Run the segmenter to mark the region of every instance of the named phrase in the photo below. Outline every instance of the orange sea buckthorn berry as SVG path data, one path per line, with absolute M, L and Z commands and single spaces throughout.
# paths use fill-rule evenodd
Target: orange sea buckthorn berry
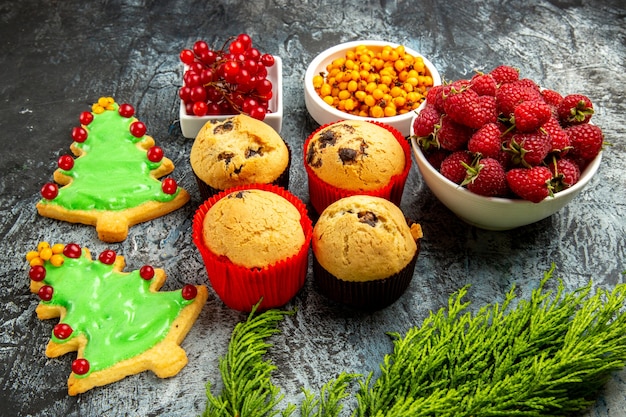
M 64 262 L 65 258 L 60 254 L 53 254 L 49 261 L 52 265 L 57 267 L 62 265 Z

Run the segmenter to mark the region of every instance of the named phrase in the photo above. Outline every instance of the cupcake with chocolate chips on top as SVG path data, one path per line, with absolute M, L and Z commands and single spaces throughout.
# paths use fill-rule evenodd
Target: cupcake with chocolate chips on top
M 356 120 L 345 120 L 320 127 L 308 137 L 304 145 L 305 167 L 309 182 L 309 193 L 312 205 L 319 214 L 329 205 L 340 198 L 358 194 L 372 195 L 388 199 L 396 204 L 400 204 L 401 197 L 411 164 L 410 146 L 400 132 L 382 123 Z
M 222 121 L 207 122 L 199 132 L 196 137 L 190 153 L 190 163 L 197 180 L 201 196 L 205 199 L 221 191 L 237 186 L 257 183 L 266 184 L 275 184 L 287 189 L 289 181 L 290 153 L 288 146 L 274 129 L 260 120 L 242 114 Z
M 356 195 L 341 199 L 328 206 L 322 213 L 313 230 L 312 245 L 314 257 L 313 269 L 315 281 L 320 292 L 332 300 L 352 307 L 369 310 L 381 309 L 395 302 L 406 290 L 412 279 L 422 236 L 421 225 L 406 220 L 401 210 L 387 199 L 364 195 Z

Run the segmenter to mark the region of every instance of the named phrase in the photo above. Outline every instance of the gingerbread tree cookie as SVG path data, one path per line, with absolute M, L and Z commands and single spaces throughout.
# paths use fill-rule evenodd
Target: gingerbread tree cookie
M 134 108 L 128 104 L 119 105 L 111 98 L 102 97 L 92 107 L 92 112 L 82 112 L 79 119 L 81 125 L 72 130 L 72 143 L 70 148 L 75 157 L 63 154 L 58 160 L 58 168 L 54 173 L 55 183 L 46 183 L 41 190 L 42 198 L 36 205 L 39 215 L 70 222 L 94 225 L 101 240 L 107 242 L 118 242 L 127 238 L 129 226 L 159 217 L 177 209 L 189 201 L 189 194 L 171 178 L 159 179 L 173 171 L 174 165 L 171 160 L 163 156 L 163 151 L 146 132 L 146 125 L 134 117 Z
M 208 297 L 208 289 L 202 285 L 186 285 L 180 290 L 159 292 L 166 279 L 165 271 L 147 265 L 130 273 L 122 271 L 125 265 L 124 258 L 111 250 L 102 251 L 94 261 L 88 249 L 74 243 L 50 245 L 42 241 L 36 251 L 29 252 L 26 257 L 30 265 L 30 291 L 38 294 L 41 300 L 35 311 L 40 319 L 60 318 L 60 322 L 55 326 L 46 349 L 47 357 L 55 357 L 77 350 L 77 359 L 72 362 L 72 371 L 68 380 L 69 395 L 76 395 L 97 386 L 102 386 L 149 369 L 161 378 L 175 376 L 187 363 L 187 355 L 180 345 L 198 316 Z

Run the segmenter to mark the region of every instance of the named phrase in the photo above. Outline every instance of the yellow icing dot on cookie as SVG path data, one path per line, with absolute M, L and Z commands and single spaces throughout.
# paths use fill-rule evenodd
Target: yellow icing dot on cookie
M 64 262 L 65 258 L 60 254 L 55 254 L 53 255 L 52 255 L 49 261 L 52 265 L 57 267 L 61 266 Z
M 45 248 L 49 248 L 50 246 L 48 242 L 42 241 L 38 244 L 37 249 L 37 251 L 40 252 Z
M 53 254 L 52 251 L 53 250 L 49 247 L 45 247 L 47 248 L 43 248 L 39 253 L 39 257 L 43 260 L 45 261 L 50 259 Z
M 39 252 L 37 251 L 29 251 L 26 255 L 26 260 L 30 262 L 32 260 L 39 257 Z
M 61 254 L 63 251 L 65 246 L 64 244 L 56 243 L 58 244 L 54 244 L 51 248 L 53 254 Z

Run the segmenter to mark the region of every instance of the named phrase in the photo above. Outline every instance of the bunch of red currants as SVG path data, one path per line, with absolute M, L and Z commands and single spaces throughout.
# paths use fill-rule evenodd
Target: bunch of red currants
M 185 106 L 186 113 L 195 116 L 239 114 L 243 113 L 262 121 L 269 110 L 269 102 L 272 97 L 272 82 L 267 78 L 268 68 L 274 65 L 274 57 L 269 54 L 263 54 L 253 46 L 251 37 L 246 34 L 241 34 L 236 37 L 231 38 L 219 49 L 211 49 L 206 41 L 200 40 L 195 42 L 192 49 L 183 49 L 180 53 L 180 59 L 185 65 L 183 84 L 179 91 L 179 96 Z

